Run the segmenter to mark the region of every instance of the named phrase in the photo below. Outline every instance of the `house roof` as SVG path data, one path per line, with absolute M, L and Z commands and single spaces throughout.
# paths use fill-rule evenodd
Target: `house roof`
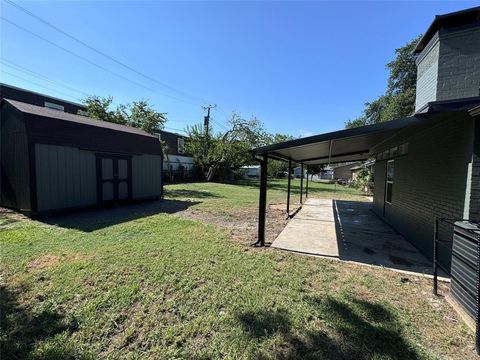
M 376 124 L 322 134 L 261 147 L 252 150 L 252 154 L 258 156 L 267 155 L 273 158 L 285 160 L 291 159 L 293 161 L 306 164 L 318 164 L 339 163 L 352 161 L 367 160 L 375 155 L 376 148 L 402 131 L 428 125 L 432 122 L 451 113 L 464 113 L 468 116 L 467 111 L 480 105 L 480 97 L 455 100 L 429 103 L 427 107 L 413 116 Z
M 40 106 L 9 99 L 3 99 L 22 112 L 49 118 L 72 122 L 84 125 L 105 128 L 117 131 L 126 132 L 146 136 L 155 137 L 143 130 L 124 125 L 103 121 L 80 115 L 73 114 Z
M 87 107 L 85 105 L 66 100 L 61 99 L 48 95 L 43 94 L 4 83 L 0 83 L 0 98 L 10 99 L 35 105 L 41 106 L 43 107 L 46 101 L 59 105 L 63 106 L 65 111 L 71 113 L 76 114 L 80 110 L 87 111 Z
M 370 161 L 365 161 L 365 162 L 359 165 L 355 166 L 353 166 L 353 167 L 349 169 L 352 170 L 352 171 L 361 169 L 365 167 L 367 167 L 375 163 L 375 160 L 368 160 Z
M 175 133 L 162 130 L 159 131 L 159 132 L 161 140 L 165 142 L 167 147 L 168 155 L 175 155 L 187 157 L 191 157 L 192 155 L 188 153 L 184 152 L 182 153 L 178 152 L 178 139 L 185 139 L 189 138 L 187 136 Z
M 64 112 L 8 99 L 2 99 L 2 107 L 10 106 L 22 113 L 29 141 L 35 143 L 68 146 L 74 146 L 79 148 L 103 152 L 139 154 L 162 154 L 161 145 L 157 138 L 140 129 L 93 119 L 88 117 Z
M 415 53 L 419 53 L 426 47 L 429 42 L 440 29 L 445 29 L 463 26 L 474 24 L 480 25 L 480 7 L 471 8 L 459 11 L 440 15 L 436 15 L 432 23 L 429 27 L 425 33 L 418 42 L 413 52 Z

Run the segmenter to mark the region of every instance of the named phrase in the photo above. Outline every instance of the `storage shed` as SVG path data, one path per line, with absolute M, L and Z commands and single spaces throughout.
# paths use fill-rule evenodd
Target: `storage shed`
M 8 99 L 3 99 L 1 103 L 1 206 L 32 214 L 136 200 L 159 198 L 162 193 L 162 148 L 157 138 L 139 129 L 97 120 L 86 117 Z

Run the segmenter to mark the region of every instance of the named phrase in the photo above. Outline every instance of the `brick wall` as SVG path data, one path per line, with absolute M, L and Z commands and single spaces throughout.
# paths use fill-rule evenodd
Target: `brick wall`
M 472 158 L 474 123 L 472 118 L 465 114 L 457 114 L 435 121 L 433 125 L 410 135 L 407 140 L 409 144 L 409 150 L 407 155 L 395 157 L 395 173 L 393 189 L 392 204 L 386 204 L 384 219 L 411 242 L 429 258 L 432 258 L 432 250 L 433 226 L 435 217 L 457 218 L 463 218 L 466 201 L 470 202 L 470 197 L 466 198 L 467 176 L 468 168 Z M 376 167 L 374 197 L 374 210 L 378 215 L 383 217 L 383 201 L 385 181 L 385 161 L 380 161 Z M 441 235 L 446 239 L 451 237 L 450 229 L 444 228 Z M 448 263 L 450 255 L 448 251 L 441 253 L 441 257 Z M 390 146 L 398 145 L 393 138 L 390 143 L 385 145 L 385 150 Z
M 480 82 L 480 27 L 459 31 L 444 33 L 440 32 L 440 50 L 438 66 L 437 100 L 443 100 L 479 96 Z
M 416 95 L 415 109 L 417 110 L 427 103 L 436 100 L 438 67 L 439 49 L 438 37 L 434 37 L 428 46 L 420 56 L 417 61 L 417 72 Z
M 477 116 L 475 122 L 475 136 L 474 149 L 472 159 L 471 173 L 470 196 L 469 216 L 471 220 L 480 222 L 480 116 Z
M 428 102 L 479 96 L 480 80 L 480 26 L 458 30 L 440 30 L 433 38 L 417 60 L 417 74 L 416 111 Z

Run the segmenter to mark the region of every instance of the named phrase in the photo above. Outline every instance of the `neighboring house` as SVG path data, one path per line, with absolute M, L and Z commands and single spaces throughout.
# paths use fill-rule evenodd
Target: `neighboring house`
M 46 107 L 8 99 L 1 99 L 0 135 L 1 139 L 1 192 L 0 205 L 30 214 L 34 214 L 134 200 L 158 198 L 162 195 L 162 150 L 158 139 L 142 130 L 122 125 L 105 122 Z
M 243 179 L 247 180 L 248 179 L 258 179 L 260 176 L 260 166 L 258 165 L 251 165 L 247 166 L 242 166 L 241 169 Z
M 192 155 L 185 152 L 185 141 L 187 138 L 187 136 L 161 130 L 158 134 L 159 139 L 165 142 L 166 148 L 166 155 L 169 155 L 164 160 L 164 170 L 171 170 L 175 171 L 182 167 L 185 169 L 190 170 L 194 167 L 194 161 Z
M 358 174 L 363 168 L 367 168 L 369 170 L 373 177 L 375 170 L 375 160 L 370 160 L 358 165 L 351 168 L 350 167 L 351 175 L 351 180 L 354 181 L 357 179 Z
M 297 178 L 301 178 L 302 170 L 301 171 L 301 166 L 298 166 L 294 168 L 294 177 Z M 306 175 L 306 167 L 304 167 L 304 172 L 303 170 L 304 174 L 304 178 Z
M 362 162 L 346 162 L 348 163 L 340 164 L 338 165 L 333 167 L 333 178 L 336 180 L 342 180 L 346 182 L 350 181 L 352 179 L 352 175 L 351 168 L 354 167 L 362 165 Z
M 46 107 L 52 109 L 68 113 L 88 116 L 87 107 L 81 104 L 76 103 L 64 100 L 38 93 L 28 90 L 19 88 L 11 85 L 0 83 L 0 100 L 5 98 L 42 107 Z
M 319 177 L 322 180 L 333 180 L 334 178 L 334 171 L 332 166 L 328 166 L 327 164 L 320 172 Z

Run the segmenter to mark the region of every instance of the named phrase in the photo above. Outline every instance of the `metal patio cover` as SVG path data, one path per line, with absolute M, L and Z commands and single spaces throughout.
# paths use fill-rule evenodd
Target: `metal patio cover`
M 473 97 L 469 98 L 431 102 L 420 109 L 412 116 L 381 123 L 351 129 L 347 129 L 298 139 L 257 148 L 252 150 L 252 154 L 261 156 L 266 155 L 270 158 L 282 159 L 286 161 L 290 160 L 307 165 L 337 163 L 361 160 L 365 160 L 374 156 L 377 147 L 401 131 L 427 125 L 429 123 L 455 112 L 470 111 L 480 104 L 480 97 Z
M 295 162 L 307 164 L 323 164 L 344 162 L 348 161 L 365 160 L 373 156 L 372 149 L 388 139 L 394 135 L 400 130 L 420 124 L 423 120 L 419 117 L 408 117 L 392 121 L 350 129 L 342 130 L 299 139 L 271 145 L 258 148 L 253 151 L 255 155 L 267 155 L 272 158 L 286 160 L 290 159 Z

